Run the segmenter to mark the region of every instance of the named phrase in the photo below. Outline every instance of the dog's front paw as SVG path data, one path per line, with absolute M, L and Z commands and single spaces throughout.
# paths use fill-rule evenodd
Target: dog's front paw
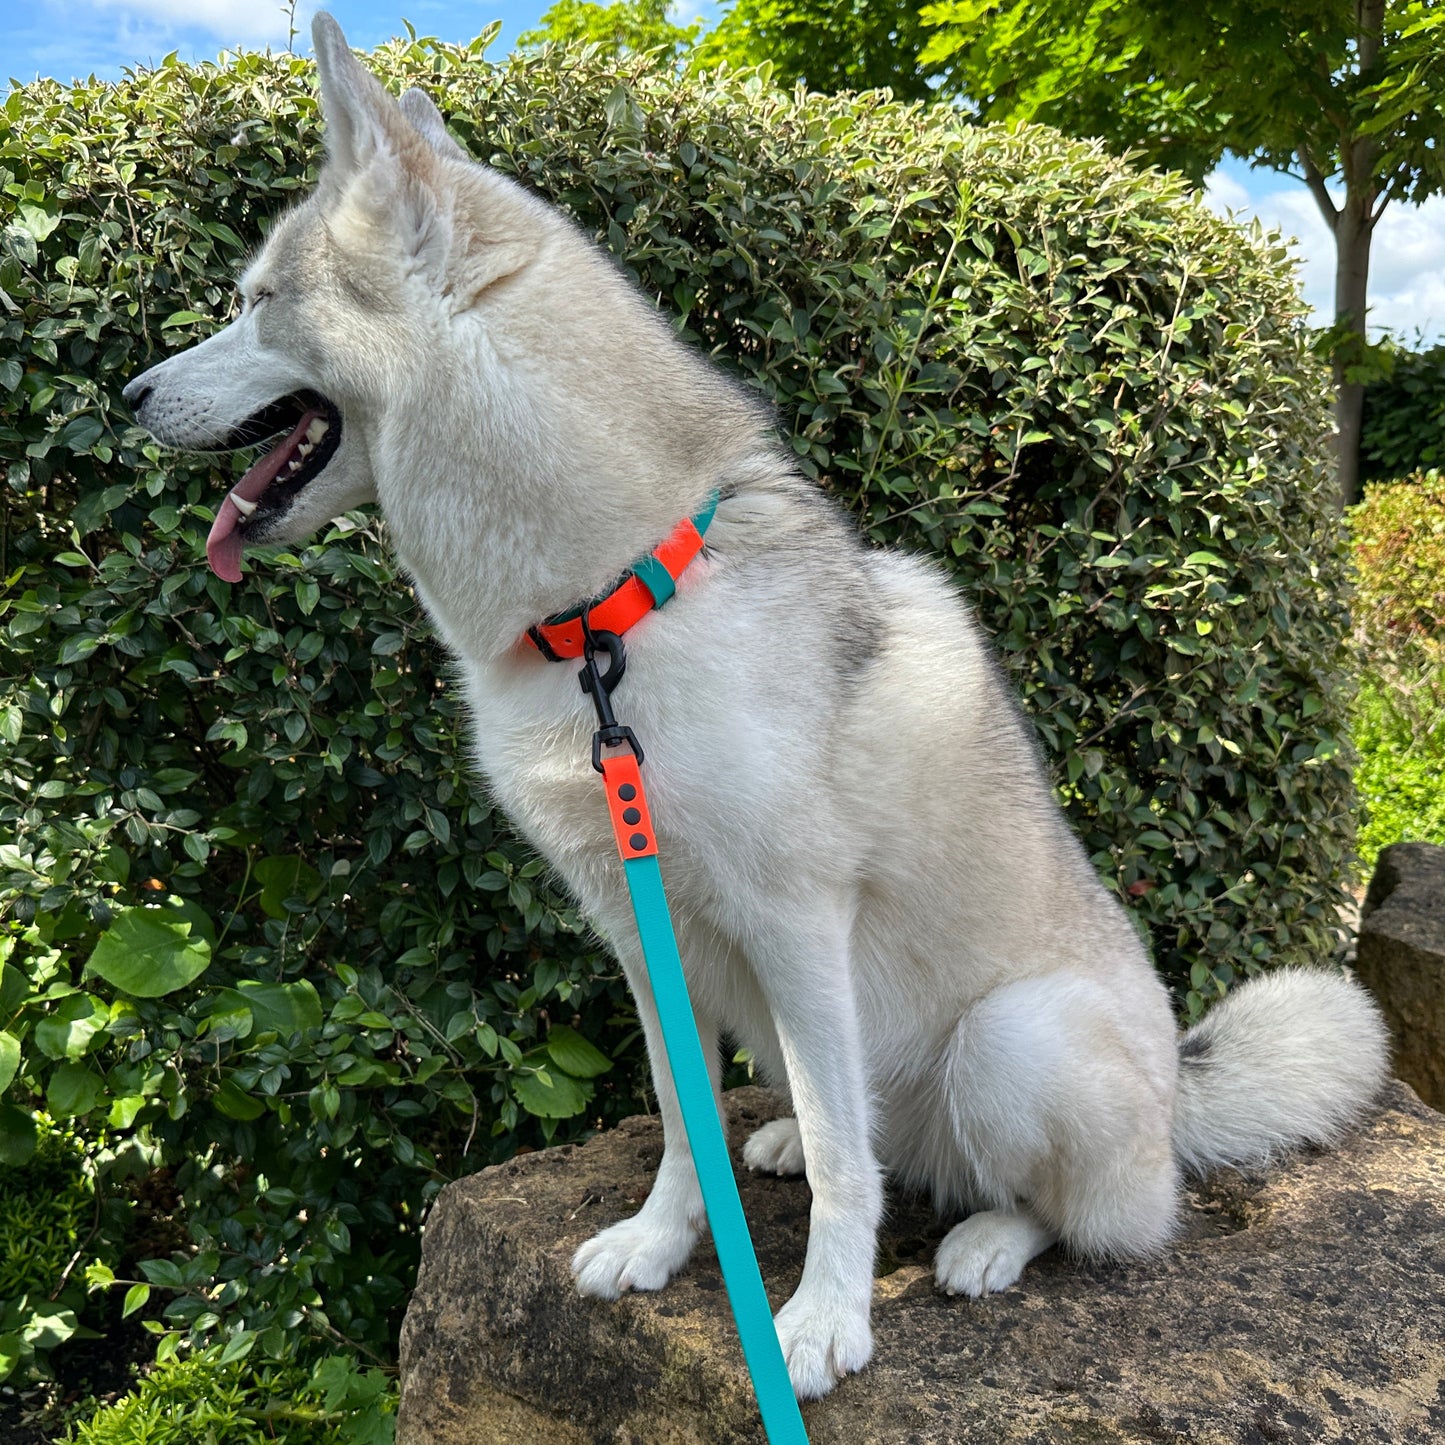
M 745 1143 L 743 1150 L 743 1162 L 752 1171 L 786 1176 L 803 1174 L 805 1165 L 800 1132 L 795 1118 L 789 1117 L 769 1122 L 754 1132 Z
M 865 1367 L 872 1355 L 872 1338 L 867 1305 L 858 1310 L 834 1300 L 805 1298 L 800 1291 L 775 1315 L 775 1325 L 796 1397 L 800 1399 L 816 1399 L 828 1393 L 840 1379 Z
M 609 1227 L 578 1248 L 570 1264 L 580 1293 L 612 1300 L 629 1290 L 649 1291 L 660 1289 L 687 1261 L 699 1232 L 689 1224 L 667 1229 L 639 1214 Z
M 940 1289 L 949 1294 L 964 1294 L 975 1297 L 1004 1290 L 1016 1283 L 1028 1261 L 1053 1241 L 1054 1236 L 1024 1213 L 994 1210 L 974 1214 L 954 1227 L 939 1245 L 935 1260 L 935 1276 Z

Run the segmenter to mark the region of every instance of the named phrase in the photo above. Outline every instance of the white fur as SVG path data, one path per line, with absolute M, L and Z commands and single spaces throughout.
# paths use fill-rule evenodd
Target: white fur
M 770 1125 L 744 1148 L 751 1168 L 808 1173 L 813 1215 L 802 1282 L 777 1321 L 797 1393 L 816 1397 L 869 1359 L 872 1265 L 885 1170 L 951 1209 L 980 1209 L 945 1239 L 936 1265 L 942 1289 L 970 1295 L 1003 1288 L 1053 1239 L 1093 1256 L 1131 1256 L 1157 1249 L 1175 1229 L 1180 1164 L 1259 1155 L 1290 1139 L 1330 1137 L 1367 1103 L 1384 1070 L 1383 1040 L 1367 999 L 1349 982 L 1314 972 L 1245 985 L 1191 1036 L 1203 1050 L 1182 1086 L 1171 1005 L 1123 908 L 1099 881 L 1066 825 L 978 629 L 935 566 L 861 547 L 843 517 L 791 472 L 763 413 L 682 340 L 570 221 L 508 179 L 466 160 L 423 97 L 398 107 L 350 54 L 333 20 L 318 15 L 315 32 L 332 158 L 315 196 L 278 223 L 243 284 L 259 299 L 232 328 L 151 371 L 127 390 L 160 440 L 186 446 L 301 383 L 330 397 L 345 419 L 341 450 L 268 535 L 298 542 L 335 510 L 375 497 L 426 608 L 459 663 L 472 713 L 476 759 L 498 801 L 562 876 L 623 961 L 655 1063 L 664 1054 L 589 743 L 594 724 L 574 672 L 517 645 L 527 625 L 599 590 L 719 487 L 725 492 L 704 553 L 684 574 L 675 600 L 628 633 L 628 676 L 613 701 L 644 743 L 650 800 L 700 1030 L 710 1046 L 724 1033 L 750 1047 L 765 1077 L 791 1093 L 796 1122 Z M 666 1145 L 658 1180 L 642 1211 L 580 1248 L 572 1265 L 586 1294 L 658 1288 L 684 1264 L 705 1218 L 667 1069 L 654 1068 Z

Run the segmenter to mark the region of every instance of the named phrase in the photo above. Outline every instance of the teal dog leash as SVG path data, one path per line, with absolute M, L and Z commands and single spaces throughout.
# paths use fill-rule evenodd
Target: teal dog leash
M 588 627 L 580 682 L 596 706 L 600 726 L 593 740 L 593 765 L 603 776 L 613 826 L 663 1034 L 665 1049 L 724 1280 L 769 1445 L 807 1445 L 807 1436 L 775 1328 L 743 1211 L 688 994 L 658 863 L 656 841 L 640 773 L 643 753 L 630 729 L 617 724 L 609 700 L 626 667 L 622 639 L 611 632 L 594 632 Z M 608 671 L 599 673 L 595 654 L 600 650 L 609 655 Z M 603 749 L 625 745 L 630 750 L 603 758 Z

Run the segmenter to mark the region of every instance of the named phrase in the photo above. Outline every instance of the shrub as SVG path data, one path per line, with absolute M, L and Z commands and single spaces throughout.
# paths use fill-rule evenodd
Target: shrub
M 1391 484 L 1370 487 L 1350 518 L 1358 577 L 1354 621 L 1363 682 L 1355 715 L 1354 739 L 1359 758 L 1356 779 L 1365 812 L 1360 838 L 1361 865 L 1372 868 L 1380 848 L 1399 840 L 1445 843 L 1445 477 L 1432 473 Z
M 19 1370 L 45 1372 L 49 1352 L 87 1331 L 81 1316 L 85 1308 L 87 1265 L 105 1267 L 105 1259 L 115 1260 L 101 1223 L 110 1224 L 112 1234 L 124 1218 L 123 1210 L 102 1210 L 96 1195 L 93 1168 L 87 1168 L 84 1140 L 42 1115 L 36 1118 L 37 1147 L 23 1170 L 0 1170 L 0 1380 Z
M 314 173 L 321 149 L 307 63 L 243 54 L 217 65 L 166 64 L 116 85 L 35 83 L 11 95 L 0 134 L 1 442 L 11 497 L 0 552 L 8 580 L 0 708 L 0 874 L 11 1103 L 0 1109 L 0 1160 L 14 1165 L 32 1148 L 32 1105 L 111 1131 L 115 1171 L 174 1165 L 195 1249 L 141 1265 L 176 1330 L 279 1356 L 299 1331 L 385 1355 L 416 1256 L 416 1225 L 435 1188 L 457 1172 L 637 1108 L 637 1036 L 616 974 L 469 779 L 448 672 L 372 523 L 359 514 L 302 550 L 277 552 L 234 592 L 205 571 L 202 540 L 226 482 L 197 460 L 161 458 L 118 401 L 126 377 L 220 324 L 243 250 Z M 554 51 L 489 67 L 474 45 L 395 44 L 375 59 L 387 82 L 431 87 L 472 151 L 554 198 L 601 238 L 690 335 L 777 402 L 798 464 L 851 506 L 871 540 L 933 550 L 951 566 L 1001 647 L 1097 868 L 1130 904 L 1189 1016 L 1247 970 L 1327 956 L 1349 850 L 1352 794 L 1340 750 L 1346 697 L 1341 535 L 1323 451 L 1325 383 L 1309 357 L 1283 246 L 1241 237 L 1166 178 L 1043 130 L 967 130 L 948 111 L 770 91 L 756 76 L 682 82 L 644 62 Z
M 1381 352 L 1386 359 L 1385 373 L 1366 384 L 1362 424 L 1361 473 L 1366 481 L 1394 480 L 1422 470 L 1445 465 L 1445 346 L 1437 346 L 1415 353 L 1389 343 Z
M 269 1445 L 281 1439 L 288 1445 L 384 1445 L 393 1438 L 395 1399 L 387 1394 L 385 1379 L 378 1371 L 357 1371 L 338 1357 L 311 1374 L 295 1368 L 257 1370 L 235 1363 L 220 1364 L 214 1352 L 205 1352 L 183 1361 L 167 1361 L 141 1380 L 134 1392 L 78 1423 L 66 1434 L 67 1445 Z

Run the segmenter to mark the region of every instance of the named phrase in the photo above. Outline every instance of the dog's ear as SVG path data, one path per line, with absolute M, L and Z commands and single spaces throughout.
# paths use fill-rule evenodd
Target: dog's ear
M 404 93 L 399 103 L 402 113 L 414 128 L 441 158 L 453 160 L 471 161 L 466 152 L 447 132 L 442 115 L 423 90 L 413 87 Z
M 408 119 L 385 88 L 353 55 L 337 22 L 327 12 L 318 12 L 313 22 L 313 38 L 319 74 L 329 162 L 320 182 L 344 195 L 362 224 L 387 227 L 428 270 L 438 275 L 444 270 L 451 244 L 450 219 L 435 177 L 439 144 Z M 450 141 L 436 116 L 442 136 Z
M 386 154 L 403 157 L 414 135 L 391 95 L 353 55 L 337 22 L 322 10 L 314 18 L 312 32 L 317 63 L 329 160 L 344 172 L 353 171 Z

